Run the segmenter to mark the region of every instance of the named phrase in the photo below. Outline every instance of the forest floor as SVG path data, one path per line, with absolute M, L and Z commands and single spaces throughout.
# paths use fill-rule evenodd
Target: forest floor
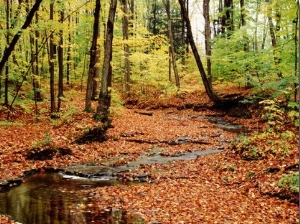
M 285 189 L 280 188 L 277 183 L 282 175 L 298 168 L 298 139 L 292 139 L 289 144 L 293 146 L 286 156 L 267 156 L 261 159 L 251 160 L 242 158 L 235 146 L 240 133 L 224 130 L 216 124 L 200 118 L 217 116 L 232 123 L 243 125 L 248 134 L 265 129 L 265 124 L 261 119 L 261 109 L 257 107 L 222 109 L 215 108 L 204 93 L 194 92 L 172 97 L 128 102 L 123 109 L 114 112 L 112 127 L 108 129 L 105 142 L 88 142 L 79 144 L 75 140 L 99 124 L 92 119 L 92 115 L 82 111 L 84 107 L 84 96 L 71 94 L 60 119 L 49 119 L 49 113 L 45 102 L 39 103 L 39 116 L 17 110 L 13 114 L 14 123 L 0 126 L 0 182 L 22 177 L 24 171 L 35 169 L 42 171 L 49 167 L 60 168 L 78 164 L 104 164 L 114 166 L 125 164 L 136 159 L 143 153 L 150 153 L 151 149 L 159 147 L 163 156 L 170 156 L 187 152 L 212 149 L 220 149 L 219 153 L 199 157 L 188 161 L 180 160 L 165 164 L 157 164 L 143 165 L 138 169 L 124 175 L 124 182 L 139 174 L 146 174 L 151 177 L 148 183 L 104 187 L 78 191 L 97 201 L 91 206 L 100 210 L 110 207 L 122 208 L 131 214 L 142 217 L 146 223 L 284 223 L 299 223 L 298 214 L 298 194 L 294 194 Z M 58 149 L 49 159 L 39 160 L 30 158 L 34 149 L 50 147 Z M 0 223 L 14 223 L 7 216 L 0 216 Z M 241 89 L 230 90 L 223 88 L 224 93 L 240 92 Z M 4 109 L 1 113 L 1 121 L 5 120 L 6 112 Z M 267 148 L 268 141 L 262 142 L 261 148 Z M 185 142 L 178 143 L 181 139 L 189 139 Z M 298 136 L 297 129 L 290 128 Z

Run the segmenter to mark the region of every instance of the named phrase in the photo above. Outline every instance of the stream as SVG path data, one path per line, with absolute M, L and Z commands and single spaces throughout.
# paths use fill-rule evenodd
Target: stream
M 117 167 L 80 165 L 66 168 L 55 172 L 35 173 L 36 174 L 26 175 L 19 184 L 5 191 L 0 192 L 0 213 L 8 215 L 14 220 L 23 224 L 70 224 L 109 223 L 113 224 L 128 223 L 136 224 L 139 223 L 144 223 L 142 217 L 131 216 L 125 211 L 114 208 L 104 210 L 94 207 L 92 199 L 76 194 L 77 191 L 82 189 L 98 187 L 119 185 L 124 183 L 118 180 L 118 173 L 129 171 L 133 169 L 138 169 L 140 165 L 144 164 L 163 163 L 169 163 L 175 160 L 187 160 L 196 159 L 197 157 L 220 152 L 220 149 L 216 149 L 197 151 L 182 153 L 171 156 L 165 156 L 161 154 L 161 148 L 155 146 L 147 153 L 142 154 L 136 161 L 132 161 L 125 165 Z M 210 119 L 209 121 L 216 124 L 225 131 L 241 132 L 243 127 L 239 125 L 226 123 L 222 118 L 215 118 L 197 117 L 197 119 Z M 143 182 L 148 182 L 149 178 L 148 174 L 137 176 L 135 180 L 125 184 L 137 184 Z M 191 139 L 180 139 L 184 141 Z
M 0 193 L 0 213 L 8 215 L 18 222 L 24 224 L 65 224 L 69 223 L 76 224 L 101 223 L 128 223 L 130 218 L 131 223 L 143 223 L 141 218 L 127 216 L 126 212 L 118 209 L 100 210 L 88 205 L 92 205 L 92 200 L 76 194 L 77 190 L 94 187 L 113 186 L 111 185 L 124 184 L 114 180 L 97 179 L 99 180 L 84 178 L 68 178 L 58 173 L 43 173 L 41 174 L 37 174 L 24 178 L 23 183 L 19 186 L 11 188 L 8 192 Z

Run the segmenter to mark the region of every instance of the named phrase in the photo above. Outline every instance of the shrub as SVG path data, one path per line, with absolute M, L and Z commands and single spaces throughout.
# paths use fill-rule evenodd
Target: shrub
M 284 188 L 288 188 L 294 193 L 299 193 L 299 173 L 297 172 L 293 172 L 288 174 L 283 174 L 281 179 L 279 180 L 278 185 L 280 187 Z

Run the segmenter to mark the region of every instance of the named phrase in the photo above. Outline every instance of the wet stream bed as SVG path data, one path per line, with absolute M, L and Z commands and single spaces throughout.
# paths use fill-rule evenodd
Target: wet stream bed
M 176 160 L 190 160 L 201 156 L 220 152 L 222 150 L 212 150 L 196 151 L 179 154 L 172 156 L 165 156 L 160 154 L 160 148 L 157 147 L 153 149 L 151 154 L 143 154 L 136 160 L 120 167 L 116 167 L 89 165 L 80 165 L 43 173 L 33 172 L 24 178 L 19 186 L 12 187 L 6 191 L 0 193 L 0 213 L 8 215 L 13 219 L 23 224 L 41 224 L 54 223 L 64 224 L 70 223 L 74 224 L 97 223 L 143 223 L 142 218 L 130 215 L 125 211 L 114 208 L 103 210 L 93 207 L 93 199 L 87 198 L 76 193 L 78 191 L 83 189 L 107 186 L 112 186 L 125 184 L 129 185 L 143 183 L 151 184 L 151 177 L 147 174 L 143 174 L 137 175 L 131 182 L 122 182 L 119 178 L 120 174 L 131 170 L 138 169 L 140 165 L 144 164 L 163 163 L 169 163 Z
M 78 190 L 96 187 L 111 186 L 124 183 L 122 183 L 116 180 L 112 180 L 81 178 L 68 178 L 59 173 L 42 173 L 26 177 L 21 185 L 12 188 L 7 192 L 0 193 L 0 213 L 8 215 L 18 222 L 25 224 L 41 224 L 54 223 L 64 224 L 70 223 L 74 224 L 97 223 L 128 223 L 129 218 L 134 223 L 143 223 L 141 218 L 128 216 L 126 212 L 115 208 L 103 210 L 88 206 L 93 205 L 93 201 L 76 193 Z
M 142 218 L 130 215 L 125 211 L 115 208 L 103 210 L 93 206 L 93 199 L 78 195 L 77 191 L 89 188 L 127 184 L 135 184 L 142 183 L 151 184 L 151 176 L 147 174 L 141 174 L 136 176 L 132 181 L 124 183 L 119 178 L 122 173 L 137 169 L 143 164 L 165 163 L 169 163 L 176 160 L 189 160 L 196 159 L 197 157 L 220 152 L 223 149 L 215 149 L 194 151 L 182 153 L 171 156 L 164 156 L 160 147 L 155 146 L 146 153 L 140 155 L 138 159 L 127 164 L 117 167 L 103 166 L 80 165 L 57 170 L 52 170 L 52 172 L 25 172 L 25 177 L 14 181 L 15 182 L 0 183 L 0 213 L 7 215 L 18 222 L 24 224 L 65 224 L 69 223 L 76 224 L 101 223 L 144 223 Z M 229 124 L 218 118 L 211 120 L 212 123 L 216 123 L 222 129 L 226 131 L 241 131 L 244 129 L 239 125 Z M 204 117 L 193 117 L 197 119 L 209 119 Z M 183 139 L 183 141 L 188 141 L 191 139 Z M 9 186 L 8 190 L 5 186 Z

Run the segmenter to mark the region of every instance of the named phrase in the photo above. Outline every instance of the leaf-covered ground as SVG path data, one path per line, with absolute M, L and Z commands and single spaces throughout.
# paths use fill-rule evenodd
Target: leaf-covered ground
M 98 211 L 110 207 L 123 208 L 131 214 L 140 216 L 148 223 L 298 223 L 298 212 L 297 195 L 293 194 L 278 187 L 277 181 L 283 173 L 288 173 L 298 162 L 298 139 L 291 141 L 292 148 L 287 156 L 270 156 L 260 160 L 243 160 L 234 148 L 234 141 L 239 135 L 222 129 L 217 125 L 201 118 L 205 116 L 219 116 L 231 122 L 244 125 L 249 132 L 263 129 L 264 123 L 260 121 L 258 109 L 237 108 L 224 110 L 214 109 L 204 93 L 183 94 L 179 97 L 142 101 L 127 104 L 127 108 L 114 112 L 112 127 L 107 132 L 107 140 L 103 142 L 88 142 L 79 144 L 76 140 L 89 130 L 97 126 L 91 114 L 83 112 L 83 97 L 69 97 L 70 102 L 65 108 L 60 120 L 50 120 L 48 111 L 43 109 L 38 117 L 33 119 L 32 114 L 16 110 L 13 115 L 14 123 L 0 127 L 0 182 L 22 176 L 24 171 L 34 169 L 43 170 L 50 167 L 59 168 L 77 164 L 102 164 L 118 166 L 134 160 L 142 153 L 150 153 L 153 148 L 160 148 L 162 154 L 167 156 L 197 150 L 220 149 L 220 153 L 202 156 L 190 161 L 176 161 L 166 164 L 157 164 L 145 165 L 138 169 L 124 175 L 124 181 L 129 180 L 136 174 L 148 173 L 151 177 L 151 182 L 134 185 L 125 185 L 96 188 L 78 192 L 92 198 L 94 202 L 90 206 L 90 210 Z M 0 216 L 0 223 L 13 223 L 6 216 Z M 54 149 L 51 153 L 39 154 L 34 153 L 48 149 Z M 190 139 L 182 144 L 177 144 L 181 138 Z M 6 114 L 3 110 L 1 114 L 3 121 Z M 40 157 L 44 156 L 42 161 L 33 156 Z

